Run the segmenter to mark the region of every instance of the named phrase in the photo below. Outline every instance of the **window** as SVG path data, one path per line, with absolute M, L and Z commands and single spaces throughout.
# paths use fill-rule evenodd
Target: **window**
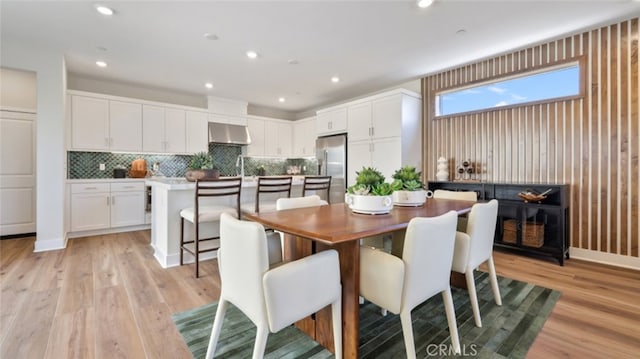
M 547 68 L 533 73 L 529 72 L 523 75 L 505 80 L 495 81 L 488 83 L 476 84 L 472 86 L 438 93 L 435 100 L 436 108 L 436 116 L 442 116 L 525 103 L 535 102 L 581 95 L 579 62 L 573 62 L 551 69 Z

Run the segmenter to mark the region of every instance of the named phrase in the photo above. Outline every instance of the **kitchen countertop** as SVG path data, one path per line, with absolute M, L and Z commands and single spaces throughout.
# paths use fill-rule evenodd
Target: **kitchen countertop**
M 195 183 L 187 181 L 184 177 L 173 177 L 169 178 L 165 177 L 164 178 L 160 177 L 151 177 L 146 179 L 145 183 L 149 186 L 157 186 L 169 190 L 184 190 L 191 189 L 195 188 Z M 257 187 L 257 176 L 247 176 L 243 178 L 242 188 L 246 188 Z M 291 177 L 293 177 L 292 185 L 302 185 L 304 181 L 304 176 L 300 176 L 296 175 Z
M 90 178 L 86 179 L 67 179 L 66 182 L 71 184 L 76 183 L 102 183 L 125 182 L 143 182 L 150 178 L 94 178 Z

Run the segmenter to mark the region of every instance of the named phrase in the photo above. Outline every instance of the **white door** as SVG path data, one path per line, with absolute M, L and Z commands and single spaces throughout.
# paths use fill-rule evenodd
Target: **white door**
M 265 147 L 264 154 L 268 156 L 275 156 L 279 155 L 278 130 L 278 123 L 273 121 L 265 120 L 264 123 L 264 145 Z
M 265 121 L 260 119 L 249 118 L 247 122 L 252 142 L 249 146 L 248 144 L 247 153 L 248 156 L 263 156 L 265 153 Z
M 277 123 L 277 130 L 278 152 L 278 156 L 290 156 L 292 152 L 292 125 L 288 123 Z
M 36 229 L 36 220 L 35 211 L 36 207 L 35 172 L 35 114 L 5 111 L 1 111 L 0 122 L 0 235 L 8 235 L 28 233 L 34 233 Z

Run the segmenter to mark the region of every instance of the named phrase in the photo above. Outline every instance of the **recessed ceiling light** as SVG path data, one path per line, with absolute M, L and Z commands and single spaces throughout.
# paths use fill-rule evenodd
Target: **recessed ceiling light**
M 219 38 L 216 34 L 210 33 L 205 33 L 204 36 L 206 39 L 211 40 L 218 40 Z
M 212 89 L 213 88 L 213 84 L 211 83 L 205 83 L 205 87 L 209 89 Z
M 435 0 L 417 0 L 417 5 L 421 8 L 425 8 L 431 5 L 434 1 Z
M 281 97 L 277 100 L 282 103 L 285 102 L 285 98 L 283 97 Z
M 114 12 L 112 9 L 105 6 L 99 5 L 97 5 L 96 8 L 96 10 L 101 14 L 106 16 L 110 16 L 114 14 Z
M 331 79 L 332 82 L 334 83 L 338 83 L 340 80 L 341 79 L 337 76 L 333 76 Z
M 104 61 L 98 60 L 97 62 L 96 60 L 96 65 L 100 67 L 107 67 L 107 63 Z
M 258 53 L 254 51 L 247 51 L 246 53 L 247 57 L 251 58 L 249 59 L 254 59 L 258 57 Z

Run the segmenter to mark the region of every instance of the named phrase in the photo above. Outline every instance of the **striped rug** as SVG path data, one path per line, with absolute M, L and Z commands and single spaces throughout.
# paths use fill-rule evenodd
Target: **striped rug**
M 478 272 L 476 276 L 479 303 L 482 317 L 483 328 L 475 327 L 467 291 L 456 288 L 452 289 L 459 333 L 464 357 L 491 358 L 524 358 L 528 350 L 560 296 L 560 292 L 511 279 L 499 277 L 499 284 L 503 301 L 503 306 L 495 306 L 487 273 Z M 405 358 L 405 350 L 399 316 L 391 314 L 383 317 L 376 306 L 368 303 L 360 307 L 360 358 Z M 439 295 L 418 306 L 412 313 L 417 358 L 431 358 L 448 357 L 450 340 L 442 299 Z M 235 307 L 231 306 L 225 317 L 216 353 L 218 358 L 251 358 L 256 331 L 255 326 Z M 332 354 L 295 327 L 291 326 L 269 336 L 264 358 L 332 358 Z M 195 358 L 204 358 L 206 351 L 217 303 L 207 305 L 172 315 L 173 320 Z

